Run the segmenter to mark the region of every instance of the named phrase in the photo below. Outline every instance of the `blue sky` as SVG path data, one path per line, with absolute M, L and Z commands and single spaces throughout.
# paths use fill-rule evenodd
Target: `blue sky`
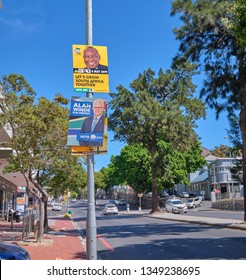
M 72 62 L 72 44 L 86 44 L 85 0 L 74 0 L 70 1 L 60 0 L 27 0 L 23 1 L 17 0 L 2 0 L 4 8 L 0 10 L 0 32 L 1 36 L 0 59 L 0 75 L 13 73 L 22 74 L 35 90 L 38 97 L 44 96 L 52 100 L 56 93 L 60 93 L 69 99 L 75 95 L 73 89 Z M 180 24 L 177 17 L 170 17 L 171 0 L 93 0 L 93 46 L 108 46 L 109 80 L 111 92 L 116 92 L 116 87 L 121 84 L 126 87 L 141 73 L 149 67 L 157 73 L 160 68 L 167 69 L 171 66 L 172 57 L 176 54 L 178 47 L 178 41 L 176 41 L 172 30 Z M 196 131 L 201 138 L 202 146 L 211 149 L 222 144 L 228 144 L 225 138 L 228 125 L 227 119 L 222 115 L 217 122 L 214 111 L 208 110 L 206 120 L 200 120 Z M 113 133 L 109 133 L 108 155 L 95 155 L 95 170 L 106 167 L 110 160 L 111 155 L 118 155 L 125 144 L 113 141 Z M 108 94 L 95 94 L 94 97 L 102 97 L 109 100 Z M 197 93 L 199 93 L 199 83 Z

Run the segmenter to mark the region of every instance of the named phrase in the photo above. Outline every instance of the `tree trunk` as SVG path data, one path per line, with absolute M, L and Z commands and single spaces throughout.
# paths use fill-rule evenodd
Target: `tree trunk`
M 38 236 L 37 242 L 39 243 L 43 242 L 44 232 L 44 202 L 41 198 L 40 200 L 39 219 Z
M 153 164 L 151 170 L 152 168 L 152 208 L 151 213 L 158 212 L 160 212 L 160 209 L 158 199 L 158 192 L 157 175 L 157 169 L 155 164 Z
M 49 230 L 48 220 L 47 207 L 47 199 L 44 203 L 44 228 L 45 230 Z

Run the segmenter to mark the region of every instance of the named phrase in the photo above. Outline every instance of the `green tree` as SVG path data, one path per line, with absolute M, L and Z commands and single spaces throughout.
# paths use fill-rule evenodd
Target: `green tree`
M 163 155 L 162 150 L 158 143 L 162 140 L 173 145 L 178 149 L 183 151 L 187 150 L 197 141 L 198 137 L 194 130 L 196 120 L 205 115 L 205 111 L 204 104 L 193 96 L 195 89 L 191 79 L 194 74 L 194 69 L 192 65 L 186 64 L 184 68 L 177 68 L 175 72 L 167 70 L 165 74 L 161 69 L 156 79 L 155 73 L 150 69 L 139 75 L 137 79 L 132 82 L 130 86 L 131 91 L 125 88 L 121 85 L 117 87 L 118 92 L 109 94 L 112 98 L 109 104 L 113 111 L 109 118 L 109 129 L 114 130 L 114 139 L 125 142 L 130 145 L 137 144 L 141 144 L 148 152 L 151 157 L 150 166 L 152 193 L 152 212 L 159 211 L 158 200 L 158 173 L 163 161 Z
M 127 184 L 134 188 L 135 192 L 144 192 L 151 191 L 151 181 L 150 166 L 150 162 L 151 158 L 146 149 L 140 144 L 125 146 L 121 151 L 120 155 L 112 157 L 110 164 L 114 168 L 111 168 L 111 172 L 110 176 L 115 178 L 114 185 L 125 185 Z
M 218 145 L 220 146 L 215 146 L 214 149 L 213 149 L 210 151 L 212 155 L 213 155 L 219 158 L 225 158 L 230 156 L 230 147 L 229 147 L 225 145 Z
M 100 180 L 104 181 L 102 182 L 104 183 L 100 184 L 100 188 L 103 188 L 107 194 L 108 190 L 110 190 L 113 185 L 115 185 L 114 180 L 114 179 L 115 178 L 111 177 L 110 173 L 112 173 L 112 164 L 111 167 L 109 163 L 108 167 L 104 167 L 99 171 L 100 173 Z
M 197 63 L 197 68 L 205 72 L 206 77 L 200 96 L 201 98 L 205 97 L 206 102 L 210 108 L 214 108 L 216 113 L 217 119 L 222 111 L 227 111 L 229 118 L 232 114 L 241 116 L 239 121 L 242 139 L 243 153 L 243 174 L 244 196 L 244 221 L 246 221 L 246 62 L 246 52 L 245 48 L 238 39 L 238 32 L 241 28 L 245 33 L 245 9 L 240 10 L 239 16 L 243 12 L 243 20 L 236 17 L 237 13 L 232 13 L 233 4 L 238 2 L 226 0 L 216 0 L 212 1 L 206 0 L 199 0 L 195 1 L 189 0 L 177 0 L 172 2 L 172 15 L 181 14 L 180 18 L 183 23 L 180 28 L 174 30 L 176 37 L 180 42 L 179 52 L 174 60 L 174 68 L 185 62 Z M 241 38 L 245 38 L 243 34 Z
M 232 3 L 231 10 L 230 8 L 231 16 L 229 19 L 227 17 L 224 22 L 228 24 L 228 28 L 232 30 L 233 34 L 234 33 L 237 40 L 237 45 L 242 48 L 242 51 L 244 51 L 246 47 L 246 28 L 245 30 L 246 22 L 246 12 L 245 14 L 246 8 L 246 1 L 244 0 L 234 0 Z
M 100 189 L 104 189 L 105 191 L 106 187 L 106 183 L 105 176 L 103 172 L 104 171 L 99 170 L 101 171 L 95 172 L 95 190 Z
M 201 149 L 198 143 L 189 150 L 185 151 L 178 151 L 172 144 L 159 141 L 158 148 L 159 153 L 162 153 L 162 161 L 159 162 L 158 171 L 158 176 L 157 180 L 158 184 L 158 192 L 162 189 L 173 189 L 174 184 L 181 183 L 188 184 L 187 174 L 196 170 L 200 167 L 205 164 L 205 160 L 201 155 Z M 125 146 L 121 151 L 120 155 L 111 159 L 111 164 L 115 167 L 111 169 L 113 172 L 111 176 L 118 179 L 117 185 L 127 184 L 134 188 L 135 191 L 139 192 L 147 192 L 151 191 L 151 184 L 152 180 L 151 171 L 151 163 L 152 159 L 151 156 L 145 148 L 140 144 Z
M 52 102 L 44 98 L 40 98 L 35 104 L 35 93 L 23 76 L 15 74 L 11 74 L 7 76 L 3 76 L 0 82 L 2 98 L 0 100 L 0 123 L 1 127 L 5 126 L 11 131 L 12 135 L 11 141 L 7 143 L 2 143 L 2 146 L 9 147 L 15 151 L 14 155 L 10 160 L 10 164 L 9 169 L 21 171 L 26 180 L 29 191 L 36 196 L 39 202 L 39 230 L 38 241 L 42 243 L 45 223 L 45 206 L 48 196 L 48 194 L 45 188 L 47 180 L 47 175 L 49 170 L 62 170 L 67 173 L 64 169 L 64 159 L 67 159 L 70 152 L 66 144 L 67 134 L 68 118 L 69 112 L 67 108 L 63 106 L 67 104 L 68 100 L 57 94 Z
M 79 158 L 72 156 L 70 151 L 67 149 L 67 155 L 63 159 L 59 166 L 54 169 L 50 169 L 46 172 L 44 184 L 49 187 L 50 191 L 54 194 L 59 194 L 63 195 L 68 192 L 74 192 L 81 197 L 82 191 L 86 186 L 87 182 L 87 177 L 86 172 L 82 165 L 84 162 Z

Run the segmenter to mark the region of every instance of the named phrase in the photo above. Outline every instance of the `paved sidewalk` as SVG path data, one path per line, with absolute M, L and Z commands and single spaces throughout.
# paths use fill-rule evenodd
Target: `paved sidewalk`
M 11 229 L 11 224 L 5 221 L 1 220 L 0 223 L 0 240 L 18 244 L 29 252 L 32 260 L 86 260 L 85 246 L 85 242 L 80 235 L 75 223 L 71 219 L 67 219 L 60 217 L 55 217 L 49 218 L 49 225 L 53 230 L 48 232 L 44 234 L 44 241 L 41 243 L 37 243 L 32 233 L 28 236 L 29 237 L 22 242 L 22 224 L 13 223 L 15 228 Z

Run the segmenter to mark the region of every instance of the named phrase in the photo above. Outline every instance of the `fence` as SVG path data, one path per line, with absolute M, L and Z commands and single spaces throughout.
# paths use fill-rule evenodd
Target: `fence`
M 31 232 L 34 232 L 34 227 L 35 215 L 34 211 L 36 210 L 30 209 L 32 210 L 27 209 L 24 214 L 23 219 L 22 237 L 22 240 L 24 240 L 28 237 Z

